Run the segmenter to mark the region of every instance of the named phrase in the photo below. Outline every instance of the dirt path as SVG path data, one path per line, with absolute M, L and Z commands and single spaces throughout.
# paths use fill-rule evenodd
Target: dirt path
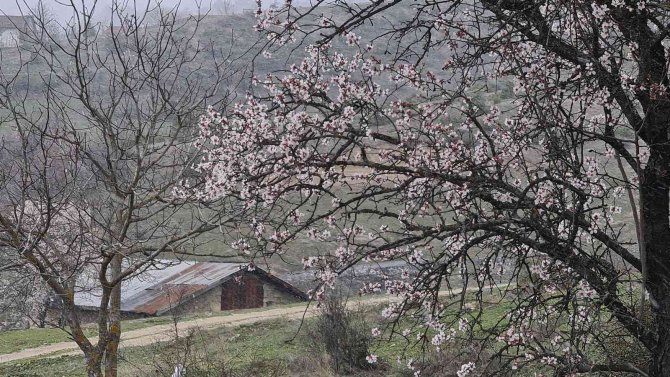
M 207 330 L 227 326 L 236 326 L 278 319 L 297 319 L 314 316 L 317 312 L 313 305 L 305 311 L 306 305 L 279 307 L 248 312 L 236 313 L 178 322 L 177 328 L 180 333 L 185 334 L 191 329 L 197 328 Z M 143 346 L 172 339 L 174 332 L 174 324 L 165 324 L 130 331 L 122 332 L 120 348 Z M 72 355 L 80 355 L 81 352 L 75 342 L 61 342 L 6 354 L 0 354 L 0 363 L 4 363 L 41 356 L 45 356 L 58 353 L 51 356 Z M 388 296 L 367 297 L 363 300 L 353 300 L 349 302 L 350 306 L 362 305 L 366 306 L 397 301 L 397 298 Z M 97 337 L 93 337 L 90 342 L 97 343 Z M 471 288 L 467 291 L 477 290 L 475 288 Z
M 236 313 L 229 315 L 216 316 L 179 322 L 177 326 L 179 333 L 186 334 L 188 330 L 197 328 L 207 330 L 227 326 L 236 326 L 278 319 L 300 319 L 304 315 L 308 317 L 315 315 L 317 311 L 312 306 L 305 312 L 306 306 L 280 307 L 250 312 Z M 157 342 L 168 341 L 174 336 L 174 324 L 165 324 L 124 332 L 121 338 L 120 348 L 150 345 Z M 77 355 L 82 354 L 75 342 L 61 342 L 6 354 L 0 354 L 0 363 L 4 363 L 14 361 L 57 353 L 61 355 Z M 361 302 L 367 305 L 391 301 L 388 297 L 375 297 Z M 91 339 L 92 344 L 97 342 L 97 336 Z

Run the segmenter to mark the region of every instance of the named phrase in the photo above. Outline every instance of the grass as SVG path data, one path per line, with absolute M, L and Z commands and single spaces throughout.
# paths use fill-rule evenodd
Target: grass
M 62 342 L 66 342 L 73 341 L 66 330 L 58 328 L 33 328 L 24 330 L 16 330 L 0 332 L 0 354 L 12 353 L 26 349 Z M 123 321 L 122 326 L 123 331 L 129 331 L 159 325 L 171 323 L 172 319 L 169 317 L 152 317 L 147 318 Z M 97 336 L 97 330 L 94 324 L 84 325 L 85 336 L 92 337 Z M 185 320 L 197 317 L 193 315 L 184 318 Z
M 235 327 L 224 327 L 213 330 L 196 332 L 193 336 L 193 347 L 209 358 L 229 365 L 234 370 L 244 370 L 252 366 L 258 371 L 264 367 L 280 368 L 287 367 L 289 361 L 309 353 L 309 343 L 304 332 L 299 333 L 295 341 L 287 342 L 294 337 L 300 325 L 298 320 L 278 320 Z M 62 356 L 57 357 L 0 364 L 0 375 L 21 377 L 34 376 L 85 376 L 82 356 Z M 167 365 L 170 344 L 158 344 L 153 346 L 122 349 L 119 376 L 147 376 L 158 368 Z
M 190 335 L 180 333 L 180 341 L 160 343 L 149 346 L 122 349 L 119 366 L 119 375 L 135 377 L 169 377 L 177 359 L 176 354 L 184 355 L 188 343 L 189 355 L 208 368 L 225 367 L 228 374 L 221 374 L 220 370 L 208 369 L 197 374 L 192 367 L 190 376 L 208 376 L 212 375 L 232 377 L 245 376 L 333 376 L 324 352 L 312 338 L 316 317 L 311 317 L 304 321 L 280 319 L 235 327 L 226 326 L 209 330 L 196 330 Z M 395 363 L 396 356 L 402 354 L 404 358 L 413 358 L 421 365 L 428 365 L 443 372 L 459 365 L 467 353 L 468 345 L 446 348 L 437 355 L 430 346 L 426 351 L 414 342 L 407 342 L 399 336 L 390 341 L 382 340 L 373 342 L 370 351 L 378 356 L 381 368 L 375 371 L 362 371 L 355 376 L 373 377 L 388 376 L 408 376 L 406 367 Z M 0 376 L 27 377 L 38 377 L 85 376 L 83 356 L 61 356 L 0 364 Z M 479 327 L 475 330 L 478 336 L 499 325 L 498 321 L 512 309 L 512 303 L 506 300 L 494 304 L 484 296 L 485 304 Z M 385 322 L 380 315 L 382 303 L 368 306 L 360 306 L 370 327 L 383 327 Z M 171 322 L 171 317 L 161 317 L 124 322 L 126 330 Z M 53 333 L 55 330 L 28 330 L 20 333 L 29 334 L 33 338 L 42 333 Z M 498 345 L 494 342 L 486 346 L 486 352 L 493 352 Z M 457 317 L 455 311 L 444 319 L 447 323 Z M 0 338 L 0 344 L 5 344 L 9 338 Z M 409 326 L 410 322 L 400 323 L 400 327 Z M 475 298 L 469 294 L 468 301 Z
M 63 356 L 58 358 L 48 359 L 39 359 L 7 364 L 0 364 L 0 376 L 23 377 L 43 377 L 86 376 L 83 366 L 83 358 L 78 356 Z
M 315 318 L 308 318 L 301 324 L 300 320 L 276 320 L 232 327 L 222 327 L 210 330 L 195 331 L 190 338 L 192 350 L 197 350 L 199 362 L 211 365 L 225 365 L 234 375 L 262 376 L 283 375 L 326 376 L 333 375 L 328 368 L 327 358 L 312 339 L 310 334 Z M 156 374 L 156 370 L 176 363 L 174 343 L 159 343 L 151 346 L 122 349 L 119 375 L 143 377 L 166 375 Z M 0 376 L 26 377 L 31 376 L 84 376 L 83 356 L 60 356 L 0 364 Z M 362 372 L 365 376 L 403 376 L 404 368 L 395 364 L 395 356 L 402 353 L 407 357 L 419 358 L 423 351 L 418 345 L 407 345 L 402 339 L 396 338 L 390 342 L 373 342 L 371 352 L 379 356 L 383 370 Z M 62 340 L 63 331 L 56 329 L 38 329 L 12 332 L 15 339 L 24 334 L 30 334 L 34 344 L 43 334 L 54 334 L 48 341 L 54 342 Z M 171 323 L 172 317 L 159 317 L 124 322 L 124 331 L 155 325 Z M 354 305 L 364 312 L 368 323 L 373 327 L 384 325 L 380 315 L 382 303 L 369 306 Z M 508 307 L 492 306 L 487 308 L 483 322 L 493 325 Z M 0 345 L 12 341 L 7 334 L 0 334 Z M 182 321 L 194 318 L 182 317 Z
M 68 342 L 72 340 L 67 331 L 59 328 L 33 328 L 24 330 L 15 330 L 0 332 L 0 354 L 12 353 L 26 349 L 62 342 Z M 173 317 L 172 316 L 152 317 L 122 321 L 122 331 L 126 332 L 159 325 L 169 324 L 173 323 Z M 239 313 L 256 312 L 275 309 L 277 306 L 271 306 L 260 309 L 246 309 L 222 312 L 208 313 L 201 313 L 182 315 L 178 318 L 180 322 L 203 318 L 226 316 Z M 96 324 L 88 324 L 83 326 L 87 337 L 93 337 L 97 335 Z M 295 307 L 304 305 L 304 303 L 295 303 L 281 306 L 287 308 Z
M 39 346 L 62 342 L 71 340 L 68 334 L 64 330 L 57 328 L 47 328 L 43 329 L 37 328 L 35 329 L 19 330 L 0 332 L 0 354 L 5 354 Z M 87 335 L 94 335 L 95 333 L 90 331 L 87 331 Z

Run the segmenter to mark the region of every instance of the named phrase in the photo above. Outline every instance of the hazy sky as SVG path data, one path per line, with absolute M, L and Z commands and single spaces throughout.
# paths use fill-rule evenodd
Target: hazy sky
M 41 0 L 18 0 L 18 6 L 16 0 L 0 0 L 0 12 L 9 15 L 16 15 L 20 14 L 20 8 L 24 8 L 26 4 L 33 7 Z M 193 11 L 197 9 L 199 2 L 206 10 L 211 4 L 215 4 L 218 0 L 160 0 L 164 5 L 173 6 L 180 2 L 180 9 Z M 58 4 L 65 2 L 69 3 L 71 0 L 42 0 L 52 12 L 60 17 L 67 17 L 71 12 L 65 7 Z M 232 0 L 233 6 L 238 12 L 245 8 L 254 8 L 256 4 L 256 0 Z M 109 9 L 109 5 L 113 0 L 98 0 L 98 9 L 102 10 L 104 8 Z M 88 4 L 92 4 L 95 0 L 72 0 L 77 4 L 81 5 L 82 1 Z M 147 1 L 155 2 L 158 0 L 135 0 L 139 6 L 144 6 Z M 303 0 L 293 2 L 297 5 L 309 3 L 309 0 Z M 271 4 L 274 0 L 263 0 L 263 4 Z M 127 1 L 131 4 L 133 0 L 120 0 Z

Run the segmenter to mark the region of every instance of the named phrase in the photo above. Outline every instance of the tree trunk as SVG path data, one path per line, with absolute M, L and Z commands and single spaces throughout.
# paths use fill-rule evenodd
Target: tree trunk
M 663 377 L 670 376 L 670 317 L 660 315 L 661 312 L 670 313 L 670 302 L 661 303 L 659 310 L 656 314 L 657 327 L 658 331 L 658 344 L 652 355 L 652 363 L 649 375 L 651 377 Z
M 86 372 L 87 377 L 102 377 L 101 362 L 101 358 L 99 354 L 95 353 L 96 354 L 90 355 L 92 354 L 86 355 Z
M 120 313 L 121 297 L 121 285 L 119 282 L 112 290 L 110 300 L 108 323 L 109 328 L 105 353 L 105 377 L 116 377 L 118 366 L 118 348 L 120 340 L 121 328 L 121 317 Z M 111 280 L 115 280 L 120 276 L 122 269 L 122 255 L 117 253 L 110 264 L 111 274 Z
M 67 324 L 70 330 L 72 338 L 82 351 L 85 357 L 86 371 L 88 377 L 103 377 L 101 366 L 102 356 L 99 348 L 92 345 L 86 336 L 81 325 L 74 302 L 74 285 L 68 289 L 67 297 L 59 297 L 62 303 L 63 311 L 63 318 Z
M 652 153 L 641 177 L 640 186 L 643 210 L 644 224 L 644 238 L 646 243 L 647 263 L 649 275 L 646 285 L 650 295 L 650 302 L 653 311 L 654 323 L 657 336 L 656 347 L 651 350 L 652 361 L 649 370 L 649 376 L 658 377 L 670 376 L 670 218 L 670 175 L 668 171 L 670 164 L 670 157 L 662 153 Z

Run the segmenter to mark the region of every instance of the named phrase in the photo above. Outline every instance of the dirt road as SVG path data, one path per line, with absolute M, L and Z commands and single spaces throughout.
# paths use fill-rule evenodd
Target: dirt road
M 177 323 L 179 333 L 185 334 L 191 329 L 197 328 L 207 330 L 227 326 L 235 326 L 254 323 L 276 319 L 300 319 L 304 315 L 308 317 L 315 315 L 317 311 L 313 305 L 306 311 L 306 306 L 299 306 L 279 307 L 250 312 L 246 312 L 195 319 Z M 168 341 L 174 336 L 174 324 L 165 324 L 124 332 L 122 332 L 120 348 L 150 345 L 157 342 Z M 45 356 L 57 353 L 57 355 L 75 355 L 82 354 L 75 342 L 61 342 L 6 354 L 0 354 L 0 363 L 3 363 L 41 356 Z M 352 303 L 360 303 L 367 305 L 393 301 L 388 296 L 371 298 L 361 301 L 352 301 Z M 97 342 L 97 337 L 91 339 L 92 343 Z
M 188 330 L 197 328 L 207 330 L 227 326 L 236 326 L 278 319 L 297 319 L 314 316 L 318 312 L 312 304 L 308 310 L 306 305 L 286 306 L 269 309 L 202 318 L 177 323 L 179 333 L 186 334 Z M 122 334 L 120 348 L 150 345 L 157 342 L 168 341 L 172 338 L 175 330 L 173 324 L 165 324 L 124 332 Z M 53 354 L 62 355 L 77 355 L 82 354 L 75 342 L 61 342 L 6 354 L 0 354 L 0 363 L 3 363 L 42 356 L 48 357 Z M 362 300 L 352 300 L 348 302 L 350 306 L 362 305 L 366 306 L 397 301 L 397 298 L 384 295 L 380 296 L 367 297 Z M 97 337 L 91 339 L 92 343 L 97 343 Z M 469 292 L 478 288 L 469 288 Z M 484 289 L 493 288 L 489 286 Z

